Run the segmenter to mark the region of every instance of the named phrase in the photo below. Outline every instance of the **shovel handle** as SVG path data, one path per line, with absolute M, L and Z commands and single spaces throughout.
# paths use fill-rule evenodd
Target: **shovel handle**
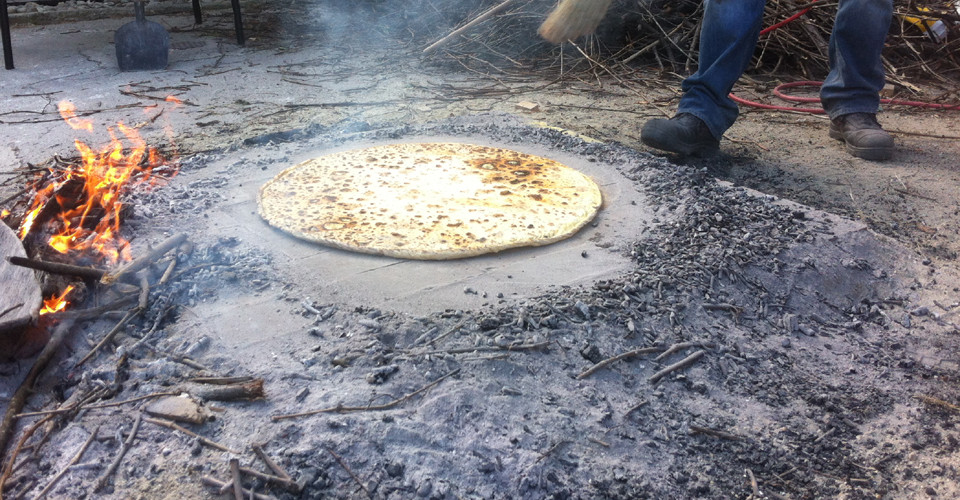
M 143 1 L 138 0 L 134 2 L 134 6 L 136 21 L 139 22 L 145 22 L 145 6 Z

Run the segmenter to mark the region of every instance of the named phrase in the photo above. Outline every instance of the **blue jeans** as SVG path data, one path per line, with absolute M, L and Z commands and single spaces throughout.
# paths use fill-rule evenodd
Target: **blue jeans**
M 756 47 L 761 26 L 765 0 L 705 0 L 705 11 L 701 31 L 699 65 L 697 72 L 685 79 L 682 84 L 683 96 L 678 107 L 678 113 L 690 113 L 704 121 L 713 135 L 719 139 L 738 117 L 738 106 L 727 96 L 748 65 Z M 831 119 L 854 112 L 876 113 L 879 107 L 879 91 L 884 85 L 884 75 L 880 56 L 892 17 L 893 0 L 840 0 L 829 44 L 829 59 L 830 71 L 821 89 L 822 105 Z

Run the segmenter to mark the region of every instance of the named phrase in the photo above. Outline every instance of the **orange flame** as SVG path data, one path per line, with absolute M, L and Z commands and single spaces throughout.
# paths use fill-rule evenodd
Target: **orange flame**
M 66 287 L 61 295 L 52 297 L 43 301 L 44 305 L 39 314 L 42 315 L 59 312 L 65 309 L 68 304 L 66 297 L 74 288 L 73 284 Z
M 61 254 L 75 251 L 95 254 L 102 261 L 113 263 L 130 260 L 128 241 L 119 236 L 123 196 L 134 187 L 146 184 L 152 186 L 163 180 L 150 172 L 168 161 L 154 148 L 148 147 L 136 129 L 118 121 L 115 127 L 108 127 L 110 141 L 97 151 L 79 139 L 74 143 L 81 156 L 81 164 L 62 171 L 49 170 L 54 180 L 41 188 L 36 188 L 32 205 L 23 219 L 18 234 L 22 240 L 33 230 L 38 215 L 54 201 L 59 211 L 56 222 L 57 232 L 49 239 L 49 246 Z M 62 117 L 73 129 L 93 131 L 92 121 L 76 117 L 76 107 L 68 101 L 62 101 L 57 105 Z M 71 181 L 76 186 L 82 185 L 82 195 L 63 196 L 59 191 Z
M 75 130 L 85 130 L 89 132 L 93 132 L 93 123 L 91 120 L 80 118 L 76 116 L 76 108 L 74 104 L 65 100 L 58 103 L 58 109 L 62 118 Z

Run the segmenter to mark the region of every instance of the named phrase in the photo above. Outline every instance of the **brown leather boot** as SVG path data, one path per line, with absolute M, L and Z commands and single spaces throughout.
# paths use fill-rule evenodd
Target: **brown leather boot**
M 829 137 L 846 142 L 846 149 L 851 155 L 868 160 L 886 160 L 892 156 L 894 145 L 893 137 L 883 129 L 876 119 L 876 115 L 871 113 L 853 113 L 839 116 L 831 122 Z

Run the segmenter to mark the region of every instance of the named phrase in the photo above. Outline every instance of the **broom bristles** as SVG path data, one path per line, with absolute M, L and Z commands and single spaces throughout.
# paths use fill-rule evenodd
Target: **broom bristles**
M 554 9 L 540 27 L 538 31 L 541 37 L 553 43 L 560 43 L 593 33 L 605 15 L 610 5 L 613 0 L 562 0 L 558 6 Z

